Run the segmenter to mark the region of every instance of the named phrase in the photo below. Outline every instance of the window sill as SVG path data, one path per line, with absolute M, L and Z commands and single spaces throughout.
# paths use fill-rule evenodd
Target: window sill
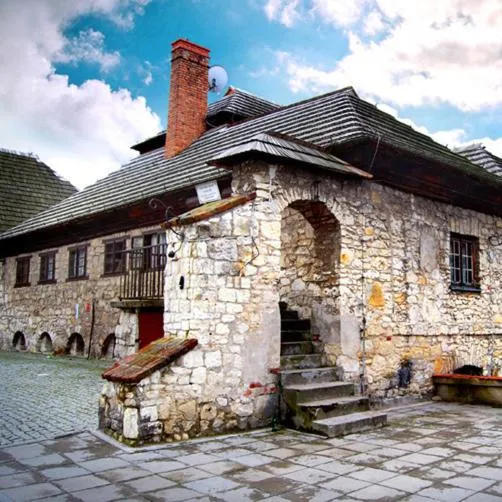
M 66 282 L 73 282 L 83 280 L 87 280 L 90 278 L 87 275 L 86 276 L 74 277 L 70 277 L 66 279 Z
M 481 288 L 479 287 L 471 286 L 451 285 L 450 286 L 450 291 L 457 293 L 475 293 L 480 294 L 481 292 Z
M 102 278 L 115 277 L 122 276 L 126 274 L 126 271 L 123 271 L 119 272 L 106 272 L 101 275 Z
M 14 285 L 14 288 L 17 288 L 28 287 L 32 284 L 28 282 L 29 283 L 18 283 Z
M 56 278 L 51 280 L 40 280 L 38 281 L 38 285 L 56 284 L 57 282 Z

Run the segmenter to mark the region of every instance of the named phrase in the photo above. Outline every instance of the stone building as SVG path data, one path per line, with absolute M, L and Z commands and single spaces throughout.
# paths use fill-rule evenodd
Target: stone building
M 63 345 L 73 332 L 82 334 L 84 347 L 98 354 L 106 337 L 113 332 L 120 355 L 132 354 L 137 348 L 143 313 L 163 309 L 163 337 L 105 373 L 106 383 L 100 403 L 101 426 L 118 437 L 136 443 L 249 428 L 271 423 L 281 407 L 283 419 L 305 429 L 323 430 L 322 418 L 343 409 L 349 411 L 368 406 L 368 401 L 404 394 L 427 394 L 433 372 L 447 372 L 466 363 L 481 366 L 490 374 L 497 372 L 502 352 L 502 177 L 437 143 L 361 99 L 351 87 L 283 107 L 235 90 L 207 109 L 208 50 L 184 40 L 174 42 L 168 131 L 135 146 L 141 155 L 118 172 L 4 235 L 6 289 L 0 327 L 7 345 L 17 329 L 32 333 L 34 344 L 50 314 L 60 322 L 51 333 Z M 57 304 L 47 300 L 49 289 L 14 288 L 16 265 L 21 255 L 57 249 L 58 283 L 52 285 Z M 154 258 L 154 272 L 162 271 L 162 292 L 153 299 L 133 288 Z M 75 264 L 71 250 L 84 248 L 89 272 L 66 281 Z M 134 238 L 149 235 L 147 228 L 159 236 L 149 241 L 166 248 L 148 258 L 150 246 L 136 247 Z M 121 242 L 120 251 L 132 254 L 124 263 L 110 249 L 108 242 Z M 115 264 L 117 276 L 102 273 L 108 258 Z M 164 215 L 161 202 L 172 209 Z

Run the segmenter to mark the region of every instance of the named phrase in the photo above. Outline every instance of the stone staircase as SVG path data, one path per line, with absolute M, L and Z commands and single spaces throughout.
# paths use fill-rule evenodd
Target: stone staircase
M 313 340 L 310 331 L 310 320 L 299 319 L 298 313 L 288 309 L 286 303 L 280 302 L 281 318 L 281 367 L 280 374 L 281 396 L 281 415 L 284 423 L 295 428 L 320 433 L 329 437 L 334 437 L 384 426 L 387 421 L 387 414 L 369 411 L 369 398 L 356 394 L 356 386 L 352 383 L 339 381 L 336 368 L 326 365 L 321 342 Z

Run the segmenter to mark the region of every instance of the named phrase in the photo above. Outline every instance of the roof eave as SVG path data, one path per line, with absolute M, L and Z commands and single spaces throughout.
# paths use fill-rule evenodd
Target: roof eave
M 372 179 L 373 175 L 357 168 L 350 166 L 354 171 L 353 173 L 340 170 L 331 169 L 318 165 L 298 160 L 294 160 L 281 156 L 254 150 L 222 157 L 208 161 L 207 164 L 229 170 L 242 163 L 250 160 L 265 161 L 287 165 L 301 166 L 309 170 L 318 170 L 341 176 L 348 178 L 362 179 Z

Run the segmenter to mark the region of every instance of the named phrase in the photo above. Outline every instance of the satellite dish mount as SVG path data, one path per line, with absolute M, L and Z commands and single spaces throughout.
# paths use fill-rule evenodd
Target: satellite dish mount
M 222 66 L 217 65 L 209 68 L 208 77 L 208 90 L 215 93 L 220 94 L 227 85 L 228 81 L 228 75 L 226 71 Z

